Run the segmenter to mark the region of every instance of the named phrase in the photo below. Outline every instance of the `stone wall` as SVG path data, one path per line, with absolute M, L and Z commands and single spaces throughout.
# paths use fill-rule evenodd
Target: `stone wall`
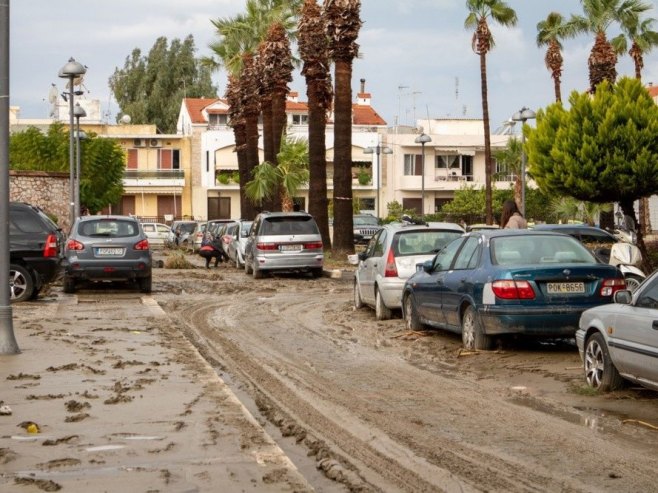
M 23 171 L 9 170 L 9 187 L 10 201 L 26 202 L 39 207 L 45 211 L 50 217 L 55 219 L 64 232 L 68 232 L 70 227 L 69 191 L 69 174 L 60 172 Z

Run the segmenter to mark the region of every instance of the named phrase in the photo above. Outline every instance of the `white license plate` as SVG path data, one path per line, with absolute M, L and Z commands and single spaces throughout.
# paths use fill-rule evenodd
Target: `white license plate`
M 560 294 L 581 293 L 585 293 L 585 287 L 583 282 L 561 282 L 559 283 L 547 283 L 547 292 L 550 294 Z
M 119 256 L 123 255 L 123 248 L 110 248 L 106 247 L 104 248 L 97 248 L 96 251 L 96 255 L 99 256 Z
M 279 245 L 280 252 L 281 251 L 301 251 L 302 249 L 302 245 L 300 244 L 293 244 L 289 245 Z

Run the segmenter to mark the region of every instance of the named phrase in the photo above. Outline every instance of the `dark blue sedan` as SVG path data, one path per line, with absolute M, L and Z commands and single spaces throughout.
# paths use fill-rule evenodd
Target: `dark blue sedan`
M 612 302 L 614 292 L 625 288 L 625 281 L 617 267 L 602 263 L 573 237 L 559 233 L 509 229 L 471 232 L 449 244 L 405 282 L 402 298 L 403 315 L 409 330 L 421 330 L 425 325 L 461 333 L 464 347 L 468 349 L 490 349 L 495 337 L 511 334 L 520 334 L 542 338 L 574 337 L 581 313 L 588 308 Z

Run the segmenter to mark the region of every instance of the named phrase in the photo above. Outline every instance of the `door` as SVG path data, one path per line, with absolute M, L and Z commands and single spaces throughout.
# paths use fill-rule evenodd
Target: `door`
M 478 267 L 481 250 L 481 239 L 478 237 L 468 237 L 457 254 L 451 270 L 444 277 L 444 289 L 442 292 L 442 309 L 445 319 L 446 324 L 453 330 L 457 330 L 461 328 L 460 309 L 462 303 L 473 292 L 473 281 L 474 269 Z
M 362 300 L 369 305 L 374 305 L 375 301 L 375 283 L 378 272 L 384 272 L 386 260 L 384 256 L 387 242 L 388 232 L 382 229 L 371 239 L 367 246 L 365 253 L 366 257 L 363 261 L 359 262 L 358 268 L 358 278 Z

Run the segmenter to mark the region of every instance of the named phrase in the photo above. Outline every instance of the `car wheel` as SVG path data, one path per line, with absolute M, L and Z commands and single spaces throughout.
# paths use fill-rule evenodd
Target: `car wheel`
M 375 296 L 375 314 L 377 320 L 387 320 L 391 318 L 392 314 L 392 310 L 385 305 L 379 289 L 376 289 Z
M 627 289 L 634 293 L 637 288 L 638 288 L 640 284 L 643 280 L 644 279 L 640 277 L 635 275 L 629 274 L 625 276 L 625 280 Z
M 358 282 L 355 278 L 354 285 L 353 294 L 354 306 L 357 310 L 362 308 L 365 306 L 361 297 L 360 292 L 358 285 Z
M 76 284 L 74 279 L 70 277 L 65 275 L 63 279 L 63 289 L 64 293 L 70 294 L 75 293 L 76 289 Z
M 34 281 L 28 269 L 18 264 L 10 264 L 9 276 L 10 298 L 11 302 L 21 302 L 30 298 L 34 289 Z
M 468 306 L 465 311 L 462 318 L 462 337 L 463 345 L 466 350 L 487 350 L 491 349 L 492 343 L 491 337 L 485 334 L 479 319 L 475 310 L 472 306 Z
M 314 278 L 318 278 L 322 277 L 323 271 L 323 269 L 321 268 L 315 268 L 311 270 L 312 277 Z
M 38 297 L 40 293 L 41 289 L 41 287 L 37 287 L 35 286 L 29 299 L 32 300 L 36 300 Z
M 407 330 L 414 331 L 419 331 L 423 330 L 423 325 L 420 321 L 420 318 L 416 309 L 413 297 L 412 295 L 407 295 L 404 299 L 404 307 L 405 321 Z
M 259 269 L 254 267 L 253 269 L 252 267 L 253 274 L 253 278 L 256 279 L 262 279 L 264 274 L 262 270 Z
M 597 332 L 587 339 L 585 346 L 584 367 L 586 381 L 589 386 L 603 392 L 614 390 L 621 388 L 623 384 L 623 380 L 619 373 L 613 364 L 606 344 L 603 335 Z
M 245 273 L 248 275 L 252 274 L 252 269 L 248 259 L 245 259 L 244 267 L 245 269 Z
M 147 277 L 139 278 L 138 281 L 139 288 L 142 293 L 146 293 L 147 294 L 151 293 L 152 289 L 152 276 L 150 275 Z

